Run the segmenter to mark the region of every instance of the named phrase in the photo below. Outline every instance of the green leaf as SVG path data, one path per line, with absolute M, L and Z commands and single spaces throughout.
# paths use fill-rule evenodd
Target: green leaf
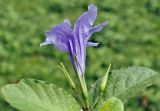
M 125 103 L 129 98 L 133 96 L 139 92 L 143 90 L 147 87 L 155 83 L 157 79 L 158 76 L 159 78 L 159 74 L 151 69 L 143 67 L 130 67 L 130 68 L 114 70 L 113 69 L 109 75 L 106 88 L 104 93 L 103 96 L 104 97 L 101 97 L 97 105 L 94 110 L 94 111 L 98 111 L 99 107 L 102 105 L 103 101 L 104 101 L 111 97 L 116 97 L 120 99 L 121 99 L 121 101 Z M 90 92 L 89 90 L 90 98 L 90 103 L 92 104 L 95 100 L 96 98 L 99 94 L 98 87 L 99 87 L 101 82 L 101 78 L 95 82 L 91 87 Z
M 150 86 L 155 83 L 156 80 L 158 76 L 159 76 L 157 72 L 156 72 L 151 69 L 143 67 L 132 67 L 125 69 L 113 70 L 110 75 L 107 85 L 106 92 L 103 94 L 105 94 L 105 98 L 108 98 L 112 96 L 117 97 L 122 100 L 122 102 L 126 103 L 128 99 L 133 96 L 137 93 L 143 90 L 147 87 Z
M 49 84 L 45 82 L 37 80 L 29 79 L 23 79 L 17 84 L 13 84 L 7 85 L 2 88 L 2 93 L 4 97 L 5 100 L 11 104 L 11 106 L 12 106 L 22 111 L 80 111 L 81 108 L 74 98 L 64 90 L 52 84 Z
M 124 111 L 124 106 L 120 99 L 114 97 L 110 97 L 112 98 L 107 99 L 102 105 L 99 111 Z

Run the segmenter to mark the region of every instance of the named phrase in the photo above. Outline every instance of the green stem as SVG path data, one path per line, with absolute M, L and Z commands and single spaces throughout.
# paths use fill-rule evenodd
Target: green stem
M 77 73 L 79 80 L 82 91 L 82 94 L 84 98 L 85 102 L 85 108 L 88 109 L 89 109 L 89 105 L 88 92 L 85 82 L 83 81 L 86 81 L 82 78 L 80 76 L 78 73 L 77 71 Z
M 69 75 L 69 74 L 66 69 L 62 62 L 61 61 L 60 66 L 58 66 L 64 73 L 66 78 L 73 90 L 76 94 L 78 97 L 78 98 L 80 101 L 83 107 L 85 106 L 84 101 L 83 103 L 83 98 L 81 96 L 78 92 L 76 88 L 76 84 L 75 86 L 74 82 Z
M 89 109 L 89 103 L 88 92 L 86 84 L 84 74 L 82 80 L 83 80 L 84 86 L 86 90 L 87 95 L 85 99 L 86 104 L 86 108 Z
M 89 109 L 89 103 L 88 92 L 85 80 L 84 75 L 82 76 L 84 77 L 80 77 L 80 75 L 78 71 L 78 67 L 75 65 L 76 67 L 76 74 L 78 77 L 80 85 L 82 90 L 82 94 L 85 101 L 85 108 L 88 109 Z M 79 64 L 80 67 L 80 71 L 81 69 L 82 71 L 81 66 L 79 63 L 76 55 L 75 56 L 75 64 L 78 64 Z
M 85 97 L 86 109 L 89 109 L 89 98 L 87 97 L 86 99 Z
M 76 89 L 74 89 L 74 90 L 78 97 L 83 107 L 85 107 L 85 102 L 84 104 L 83 99 Z
M 95 107 L 98 101 L 102 95 L 104 93 L 99 93 L 99 94 L 95 100 L 93 104 L 90 109 L 91 110 Z

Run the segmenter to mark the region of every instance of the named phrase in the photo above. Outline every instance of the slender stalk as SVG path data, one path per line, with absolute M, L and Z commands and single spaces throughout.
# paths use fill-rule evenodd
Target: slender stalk
M 86 84 L 84 74 L 82 80 L 83 80 L 84 86 L 87 92 L 87 94 L 88 95 L 88 92 Z M 85 96 L 87 97 L 85 99 L 87 108 L 89 109 L 89 100 L 88 96 Z
M 77 65 L 75 65 L 76 67 L 76 74 L 78 77 L 80 85 L 82 90 L 82 94 L 84 98 L 85 102 L 85 105 L 86 109 L 89 109 L 89 103 L 88 92 L 85 80 L 84 75 L 82 76 L 84 77 L 80 77 L 80 74 L 79 74 Z M 81 72 L 82 70 L 82 69 L 81 65 L 78 60 L 76 54 L 74 60 L 75 58 L 75 64 L 78 64 L 80 67 Z
M 76 89 L 75 90 L 75 91 L 83 107 L 85 107 L 85 102 L 84 104 L 83 99 Z
M 73 90 L 76 94 L 78 97 L 78 98 L 80 101 L 83 107 L 85 106 L 84 101 L 83 103 L 83 98 L 81 96 L 78 92 L 74 83 L 70 77 L 64 65 L 63 64 L 62 62 L 61 65 L 62 66 L 58 66 L 64 73 L 66 78 L 68 81 Z M 74 85 L 73 86 L 73 84 L 74 84 Z
M 88 96 L 88 92 L 86 86 L 85 86 L 83 81 L 79 75 L 78 73 L 77 73 L 80 84 L 82 90 L 82 94 L 85 101 L 85 108 L 88 109 L 89 109 L 89 103 Z M 77 71 L 76 70 L 76 72 L 77 72 Z
M 99 94 L 93 104 L 90 109 L 92 111 L 92 110 L 96 105 L 100 98 L 103 94 L 104 93 L 99 93 Z

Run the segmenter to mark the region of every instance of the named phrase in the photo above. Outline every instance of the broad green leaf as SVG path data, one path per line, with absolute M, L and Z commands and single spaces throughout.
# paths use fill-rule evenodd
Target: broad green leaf
M 113 97 L 112 97 L 108 99 L 101 105 L 103 106 L 101 106 L 99 111 L 124 111 L 124 106 L 120 99 Z
M 103 97 L 100 98 L 99 102 L 95 108 L 94 111 L 98 111 L 98 109 L 101 105 L 103 101 L 108 99 L 110 97 L 116 97 L 120 99 L 124 103 L 131 97 L 135 95 L 137 93 L 143 90 L 147 87 L 151 85 L 156 82 L 157 78 L 158 77 L 159 77 L 158 73 L 154 71 L 151 69 L 143 67 L 130 67 L 130 68 L 114 70 L 112 71 L 111 72 L 109 75 L 105 92 L 104 91 Z M 95 82 L 92 86 L 89 93 L 90 95 L 90 103 L 92 104 L 95 100 L 99 93 L 98 91 L 98 87 L 99 87 L 101 82 L 101 78 Z
M 5 100 L 11 104 L 11 106 L 12 106 L 22 111 L 80 111 L 81 108 L 74 98 L 64 90 L 52 84 L 49 84 L 45 82 L 37 80 L 29 79 L 23 79 L 25 80 L 21 80 L 20 83 L 7 85 L 2 88 L 2 93 L 4 97 Z
M 122 102 L 126 103 L 128 99 L 133 96 L 137 93 L 143 90 L 147 87 L 150 86 L 155 83 L 156 80 L 158 76 L 159 76 L 157 72 L 156 72 L 151 69 L 143 67 L 132 67 L 125 69 L 113 70 L 110 75 L 107 85 L 106 92 L 104 93 L 106 98 L 110 97 L 112 96 L 117 97 L 122 100 Z

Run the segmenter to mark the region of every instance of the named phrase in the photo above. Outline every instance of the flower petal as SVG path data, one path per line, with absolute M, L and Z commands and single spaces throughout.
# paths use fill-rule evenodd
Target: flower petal
M 43 43 L 39 45 L 41 46 L 49 44 L 52 44 L 60 50 L 63 51 L 68 51 L 67 42 L 70 40 L 68 39 L 73 39 L 73 32 L 71 28 L 71 26 L 69 20 L 65 20 L 65 21 L 53 27 L 48 31 L 46 33 L 46 41 Z
M 81 15 L 75 23 L 74 28 L 74 34 L 76 34 L 76 36 L 85 38 L 87 36 L 85 36 L 87 32 L 91 29 L 94 22 L 96 18 L 97 14 L 97 7 L 95 5 L 91 4 L 88 6 L 88 11 Z
M 71 28 L 71 25 L 68 19 L 65 20 L 61 23 L 53 27 L 48 31 L 46 33 L 46 40 L 45 42 L 40 44 L 40 46 L 51 44 L 58 48 L 59 50 L 64 51 L 68 51 L 70 55 L 70 57 L 74 70 L 78 69 L 78 72 L 81 77 L 83 77 L 85 71 L 86 59 L 86 48 L 89 46 L 97 46 L 98 44 L 99 43 L 88 42 L 89 39 L 92 34 L 99 31 L 108 23 L 107 21 L 95 27 L 92 27 L 97 15 L 97 8 L 95 5 L 91 4 L 88 7 L 88 11 L 84 13 L 79 17 L 75 23 L 73 31 Z M 75 58 L 74 58 L 76 55 L 76 61 Z
M 75 49 L 74 45 L 74 42 L 71 40 L 69 40 L 68 43 L 68 50 L 70 57 L 73 68 L 76 73 L 75 59 L 74 58 L 75 52 L 74 47 Z
M 97 7 L 94 5 L 92 4 L 88 6 L 88 11 L 83 14 L 79 17 L 75 23 L 73 31 L 74 36 L 75 48 L 76 48 L 75 51 L 76 56 L 77 54 L 78 61 L 81 66 L 78 65 L 79 72 L 81 76 L 84 74 L 86 61 L 86 53 L 87 41 L 85 39 L 87 36 L 88 31 L 92 29 L 92 26 L 96 18 L 97 14 Z M 80 70 L 81 69 L 83 70 Z
M 108 24 L 108 21 L 107 21 L 103 22 L 103 23 L 98 25 L 94 27 L 90 30 L 88 31 L 87 40 L 88 41 L 93 33 L 96 32 L 100 31 L 102 28 Z
M 87 47 L 90 46 L 98 46 L 99 44 L 99 43 L 87 42 Z

